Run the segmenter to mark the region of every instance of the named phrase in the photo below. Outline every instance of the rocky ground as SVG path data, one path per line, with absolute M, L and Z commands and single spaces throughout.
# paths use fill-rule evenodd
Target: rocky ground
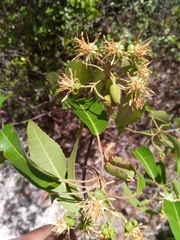
M 61 213 L 65 212 L 64 211 L 59 204 L 55 202 L 52 205 L 48 195 L 43 191 L 38 189 L 31 184 L 25 179 L 19 175 L 19 174 L 10 164 L 6 162 L 3 166 L 0 171 L 0 227 L 0 239 L 5 240 L 19 236 L 24 234 L 29 231 L 41 226 L 48 224 L 52 224 L 55 222 L 55 218 L 57 214 L 57 210 Z
M 15 169 L 6 162 L 0 169 L 0 239 L 4 240 L 21 235 L 35 228 L 49 223 L 53 223 L 56 216 L 56 209 L 58 208 L 59 212 L 63 213 L 63 210 L 57 203 L 51 204 L 49 197 L 45 192 L 37 189 L 17 173 Z M 171 118 L 180 116 L 180 62 L 165 61 L 163 60 L 153 63 L 153 71 L 156 74 L 152 77 L 150 86 L 155 93 L 151 100 L 151 104 L 155 106 L 156 109 L 161 109 L 165 110 L 170 114 Z M 49 135 L 51 135 L 61 146 L 68 157 L 74 142 L 74 138 L 78 125 L 78 121 L 70 111 L 66 112 L 56 109 L 50 114 L 41 118 L 37 119 L 37 121 Z M 141 213 L 133 208 L 125 201 L 119 201 L 116 206 L 125 214 L 131 217 L 136 218 L 141 221 L 148 227 L 146 230 L 146 240 L 165 240 L 167 236 L 171 236 L 167 223 L 158 217 L 154 217 Z M 135 134 L 123 134 L 120 139 L 116 139 L 116 149 L 119 155 L 133 161 L 130 149 L 142 145 L 145 139 Z M 78 155 L 80 165 L 87 148 L 87 142 L 89 142 L 89 135 L 87 130 L 85 129 L 83 133 L 82 142 Z M 113 126 L 110 126 L 106 133 L 102 136 L 105 144 L 110 142 L 113 136 L 117 134 Z M 136 126 L 143 131 L 146 126 L 146 117 Z M 96 149 L 96 143 L 94 140 L 93 145 L 92 156 Z M 16 126 L 18 131 L 22 132 L 21 126 L 17 124 Z M 116 226 L 120 227 L 121 223 L 116 222 Z M 98 154 L 96 160 L 98 165 Z M 119 240 L 124 239 L 119 236 Z M 62 118 L 58 118 L 60 114 Z M 177 131 L 177 136 L 180 135 Z

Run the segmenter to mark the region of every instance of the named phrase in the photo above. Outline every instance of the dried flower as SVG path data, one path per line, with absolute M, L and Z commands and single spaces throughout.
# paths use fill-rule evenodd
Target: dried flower
M 116 64 L 119 59 L 117 58 L 118 59 L 115 58 L 123 53 L 123 47 L 122 43 L 124 39 L 120 40 L 118 43 L 114 42 L 115 41 L 111 39 L 110 41 L 107 41 L 105 37 L 106 36 L 102 36 L 104 37 L 104 39 L 106 46 L 103 48 L 106 50 L 107 54 L 104 58 L 103 60 L 105 60 L 105 59 L 110 57 L 113 56 L 111 63 L 111 65 Z M 116 61 L 114 60 L 116 59 Z
M 58 80 L 59 88 L 58 87 L 57 92 L 60 92 L 68 90 L 67 91 L 67 92 L 65 96 L 62 100 L 62 102 L 65 101 L 73 90 L 74 83 L 76 79 L 76 78 L 77 77 L 73 76 L 72 69 L 69 69 L 70 73 L 70 77 L 69 77 L 65 74 L 63 72 L 63 76 L 59 76 L 60 80 Z
M 101 225 L 102 235 L 100 239 L 104 240 L 107 239 L 114 239 L 115 235 L 116 235 L 116 231 L 109 222 L 107 222 Z
M 130 240 L 128 239 L 133 240 L 144 240 L 145 236 L 146 235 L 142 232 L 141 228 L 146 228 L 146 226 L 143 226 L 141 223 L 139 224 L 135 227 L 132 229 L 133 230 L 129 232 L 124 234 L 127 238 L 125 239 Z
M 94 223 L 99 222 L 99 221 L 101 217 L 105 217 L 104 213 L 106 212 L 104 211 L 108 209 L 106 205 L 108 204 L 103 200 L 96 199 L 95 197 L 91 197 L 81 202 L 76 206 L 80 208 L 81 208 L 82 211 L 84 215 L 84 219 L 86 223 L 87 220 L 93 221 L 91 222 Z
M 59 219 L 59 218 L 56 219 L 57 223 L 53 229 L 51 230 L 58 236 L 63 233 L 63 232 L 67 230 L 68 234 L 70 233 L 70 229 L 75 227 L 76 223 L 76 219 L 72 214 L 71 212 L 67 212 L 66 214 L 65 212 L 63 219 Z M 57 213 L 60 215 L 58 211 Z
M 86 230 L 84 229 L 82 236 L 81 240 L 82 239 L 88 239 L 92 240 L 93 239 L 99 239 L 101 235 L 100 226 L 96 224 L 92 225 L 91 223 Z
M 87 36 L 86 34 L 87 43 L 85 40 L 83 36 L 83 32 L 82 34 L 82 38 L 81 39 L 75 38 L 75 40 L 74 41 L 79 44 L 74 48 L 77 48 L 77 51 L 79 51 L 79 54 L 72 60 L 78 59 L 83 56 L 86 56 L 86 61 L 85 59 L 86 65 L 86 67 L 91 58 L 92 57 L 96 58 L 101 61 L 100 58 L 102 56 L 101 53 L 99 53 L 97 46 L 95 44 L 97 41 L 100 35 L 100 33 L 97 35 L 94 41 L 95 42 L 90 43 L 89 40 L 88 34 Z
M 99 224 L 96 224 L 91 221 L 91 219 L 85 219 L 83 215 L 81 215 L 79 219 L 80 222 L 77 227 L 78 229 L 83 231 L 82 234 L 82 239 L 99 239 L 99 237 L 101 234 L 100 228 Z
M 136 45 L 135 43 L 134 51 L 134 55 L 138 58 L 142 60 L 143 62 L 147 62 L 148 60 L 144 57 L 147 56 L 151 56 L 150 49 L 148 47 L 151 41 L 146 42 L 148 41 L 142 43 L 141 45 L 138 41 L 138 39 Z
M 143 65 L 136 73 L 136 76 L 131 77 L 129 73 L 128 72 L 128 76 L 130 80 L 128 82 L 128 90 L 127 94 L 130 95 L 129 105 L 133 107 L 133 106 L 137 108 L 138 109 L 142 109 L 145 104 L 147 98 L 149 98 L 153 93 L 153 91 L 149 88 L 147 86 L 149 78 L 150 73 L 151 73 L 149 69 L 148 70 L 147 65 Z
M 51 230 L 58 236 L 64 232 L 64 231 L 68 230 L 69 232 L 70 229 L 65 220 L 61 219 L 56 219 L 57 223 L 53 229 Z
M 145 63 L 141 64 L 143 65 L 137 66 L 138 70 L 135 72 L 139 78 L 140 77 L 143 78 L 148 84 L 149 78 L 152 73 L 148 67 L 148 65 L 151 63 L 149 62 Z

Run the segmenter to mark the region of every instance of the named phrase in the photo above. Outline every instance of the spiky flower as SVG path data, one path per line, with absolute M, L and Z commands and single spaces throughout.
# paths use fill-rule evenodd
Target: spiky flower
M 61 218 L 56 218 L 57 225 L 56 223 L 55 227 L 51 230 L 56 234 L 54 235 L 58 236 L 63 233 L 63 232 L 67 230 L 69 236 L 70 230 L 71 229 L 75 228 L 76 223 L 76 219 L 72 214 L 71 212 L 68 212 L 64 214 L 63 219 Z M 57 213 L 60 215 L 58 211 Z
M 96 223 L 99 222 L 101 217 L 105 217 L 105 212 L 108 208 L 107 209 L 107 205 L 104 200 L 97 199 L 93 196 L 81 202 L 76 206 L 80 208 L 83 213 L 85 222 L 86 221 L 89 220 L 91 220 L 92 223 Z
M 73 60 L 79 59 L 80 58 L 84 56 L 85 56 L 85 61 L 86 65 L 90 62 L 91 58 L 96 58 L 101 61 L 100 57 L 102 56 L 100 52 L 98 50 L 97 46 L 95 44 L 97 41 L 100 35 L 100 33 L 97 35 L 93 43 L 89 42 L 89 38 L 87 34 L 86 36 L 87 42 L 85 40 L 82 32 L 82 36 L 81 39 L 75 38 L 74 42 L 75 41 L 78 45 L 76 46 L 75 47 L 79 53 L 78 54 Z
M 148 67 L 148 66 L 150 63 L 151 62 L 146 62 L 148 63 L 143 64 L 140 66 L 138 67 L 137 65 L 138 69 L 137 72 L 135 72 L 137 76 L 144 79 L 144 82 L 148 83 L 149 79 L 149 78 L 151 74 L 152 73 Z
M 148 60 L 144 57 L 151 56 L 150 49 L 148 47 L 151 41 L 147 41 L 142 43 L 141 45 L 138 41 L 138 39 L 136 45 L 135 43 L 134 51 L 134 55 L 138 58 L 142 60 L 144 62 L 148 62 Z
M 57 223 L 53 229 L 51 230 L 56 234 L 54 235 L 58 236 L 64 232 L 64 231 L 68 230 L 69 232 L 70 229 L 65 220 L 61 219 L 56 219 Z
M 112 39 L 109 41 L 106 40 L 105 36 L 102 37 L 104 37 L 104 41 L 106 45 L 105 47 L 104 45 L 104 48 L 107 53 L 103 60 L 104 60 L 112 56 L 112 58 L 111 65 L 116 64 L 116 63 L 118 60 L 119 59 L 115 57 L 119 57 L 118 56 L 123 54 L 123 47 L 122 43 L 124 39 L 120 40 L 117 44 L 117 42 L 113 42 L 115 41 Z
M 148 99 L 153 93 L 153 91 L 149 88 L 147 87 L 150 73 L 150 71 L 147 67 L 146 65 L 144 66 L 143 66 L 137 71 L 135 76 L 132 76 L 128 73 L 129 80 L 127 86 L 128 84 L 128 89 L 127 94 L 130 96 L 129 105 L 138 109 L 142 109 L 144 106 L 147 98 Z
M 74 83 L 76 79 L 76 76 L 73 76 L 72 69 L 69 69 L 70 73 L 70 77 L 69 77 L 65 74 L 63 72 L 62 76 L 59 76 L 60 80 L 58 80 L 59 88 L 58 87 L 57 92 L 60 92 L 67 91 L 67 92 L 65 96 L 62 100 L 62 102 L 65 101 L 73 90 Z
M 83 231 L 82 234 L 82 238 L 80 239 L 99 239 L 100 235 L 101 237 L 101 233 L 100 226 L 97 224 L 93 224 L 90 220 L 83 223 L 83 220 L 80 221 L 82 222 L 78 225 L 78 229 Z
M 145 239 L 145 235 L 141 229 L 144 228 L 146 228 L 146 226 L 143 226 L 141 223 L 139 224 L 135 227 L 132 229 L 133 230 L 129 232 L 124 234 L 126 236 L 126 240 L 143 240 Z

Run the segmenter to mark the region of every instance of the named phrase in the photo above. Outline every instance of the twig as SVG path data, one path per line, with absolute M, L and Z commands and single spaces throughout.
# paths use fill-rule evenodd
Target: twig
M 26 120 L 20 122 L 10 123 L 13 125 L 18 125 L 27 123 L 29 120 L 35 120 L 39 118 L 47 115 L 53 112 L 54 111 L 49 111 L 51 112 L 44 113 L 32 118 L 30 118 Z

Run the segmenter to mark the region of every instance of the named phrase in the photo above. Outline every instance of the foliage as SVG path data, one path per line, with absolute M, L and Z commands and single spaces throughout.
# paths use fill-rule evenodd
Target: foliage
M 2 89 L 14 92 L 11 103 L 11 108 L 16 109 L 16 111 L 9 111 L 9 117 L 16 119 L 18 117 L 22 119 L 27 119 L 29 115 L 33 114 L 32 110 L 36 104 L 49 101 L 49 85 L 45 80 L 45 75 L 50 71 L 63 68 L 68 58 L 71 58 L 73 52 L 69 46 L 64 48 L 66 40 L 73 38 L 78 30 L 78 25 L 86 25 L 88 31 L 91 27 L 85 18 L 92 22 L 101 13 L 94 6 L 96 2 L 86 1 L 77 2 L 76 4 L 71 1 L 26 1 L 22 2 L 15 0 L 7 0 L 0 3 L 1 12 L 0 15 L 0 27 L 0 46 L 4 60 L 0 63 L 2 66 L 0 71 L 1 85 Z M 85 5 L 81 6 L 82 2 Z
M 40 0 L 28 1 L 6 0 L 0 2 L 0 7 L 1 11 L 0 16 L 0 46 L 2 57 L 0 75 L 2 89 L 14 92 L 10 106 L 6 104 L 11 119 L 17 118 L 26 119 L 34 114 L 36 105 L 49 101 L 51 92 L 49 86 L 45 80 L 45 75 L 49 72 L 63 70 L 67 63 L 75 55 L 71 44 L 64 46 L 75 37 L 79 37 L 80 32 L 82 31 L 91 33 L 90 40 L 100 32 L 108 37 L 112 37 L 116 41 L 122 36 L 127 34 L 129 43 L 136 38 L 140 34 L 142 39 L 148 39 L 152 41 L 152 48 L 154 57 L 163 57 L 167 58 L 180 59 L 179 52 L 179 28 L 180 8 L 177 0 L 171 1 L 144 0 L 138 1 L 129 1 L 125 0 L 121 1 L 99 0 L 94 1 L 90 0 L 73 0 L 59 1 L 61 0 L 47 1 Z M 8 108 L 17 109 L 14 111 Z
M 30 119 L 27 130 L 29 152 L 25 152 L 16 131 L 11 124 L 3 125 L 0 134 L 0 151 L 4 153 L 1 157 L 1 164 L 6 159 L 24 176 L 33 184 L 49 192 L 53 200 L 56 199 L 68 210 L 63 219 L 59 219 L 53 230 L 58 236 L 66 230 L 70 235 L 70 230 L 75 228 L 82 231 L 84 235 L 89 237 L 93 235 L 98 239 L 115 239 L 116 232 L 112 219 L 120 218 L 125 222 L 121 233 L 129 239 L 144 239 L 143 225 L 135 219 L 128 219 L 113 206 L 112 201 L 126 199 L 138 209 L 148 214 L 166 215 L 175 238 L 180 230 L 179 217 L 179 205 L 180 187 L 179 180 L 180 142 L 170 133 L 179 129 L 172 129 L 170 117 L 166 112 L 161 110 L 157 111 L 148 105 L 147 100 L 154 93 L 148 87 L 150 74 L 148 57 L 150 58 L 149 41 L 141 42 L 139 38 L 129 44 L 129 40 L 124 37 L 116 42 L 103 36 L 102 40 L 99 33 L 94 41 L 90 41 L 88 36 L 82 33 L 80 38 L 73 39 L 76 45 L 77 55 L 67 66 L 64 73 L 59 74 L 52 72 L 47 75 L 47 79 L 51 84 L 56 96 L 63 102 L 68 102 L 79 119 L 80 125 L 75 144 L 67 163 L 65 155 L 59 145 L 44 132 Z M 140 168 L 119 156 L 115 152 L 115 145 L 113 141 L 103 148 L 100 138 L 100 134 L 106 131 L 109 121 L 113 122 L 119 133 L 120 139 L 122 132 L 128 131 L 145 135 L 151 142 L 154 147 L 154 153 L 146 146 L 142 146 L 131 151 L 141 165 Z M 97 148 L 99 152 L 101 161 L 100 166 L 90 167 L 85 163 L 81 170 L 84 177 L 80 180 L 76 177 L 75 166 L 77 152 L 84 125 L 88 127 L 89 131 L 97 140 Z M 174 162 L 174 168 L 173 179 L 167 179 L 165 157 L 169 150 L 177 153 L 177 158 Z M 140 132 L 133 129 L 133 124 L 141 118 L 143 112 L 148 114 L 150 128 Z M 142 201 L 144 186 L 152 188 L 155 193 Z M 110 186 L 118 185 L 122 190 L 121 196 L 112 193 Z M 89 179 L 85 170 L 89 167 L 93 176 Z M 8 97 L 1 95 L 2 102 Z M 113 181 L 108 182 L 107 173 Z M 178 124 L 180 119 L 173 120 Z M 152 202 L 154 207 L 150 207 Z

